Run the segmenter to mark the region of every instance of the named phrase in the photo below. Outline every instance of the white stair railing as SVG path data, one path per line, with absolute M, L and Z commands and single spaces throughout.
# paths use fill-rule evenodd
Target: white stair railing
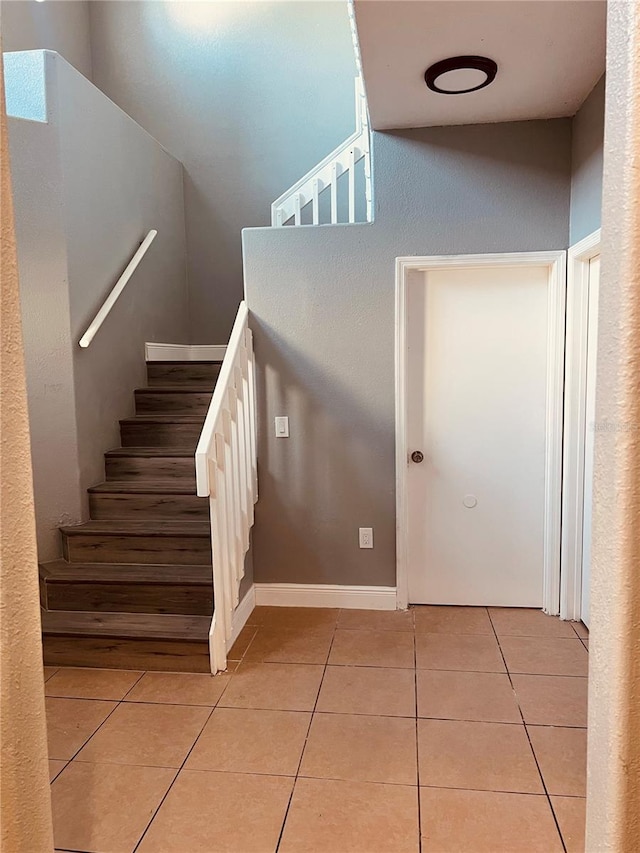
M 348 208 L 348 223 L 356 222 L 356 164 L 364 159 L 364 198 L 366 209 L 366 221 L 372 221 L 370 132 L 366 100 L 362 79 L 359 75 L 355 80 L 355 101 L 356 131 L 273 203 L 271 211 L 272 226 L 282 226 L 289 223 L 296 225 L 302 224 L 302 210 L 308 204 L 312 205 L 311 216 L 313 225 L 321 224 L 320 195 L 325 189 L 330 192 L 330 224 L 339 223 L 338 200 L 338 178 L 347 172 Z
M 249 535 L 254 519 L 254 505 L 258 498 L 257 479 L 255 368 L 251 331 L 248 326 L 248 311 L 246 303 L 241 302 L 195 454 L 197 495 L 209 496 L 213 561 L 214 610 L 209 635 L 209 645 L 212 674 L 225 669 L 233 630 L 233 614 L 239 602 L 240 583 L 244 575 L 244 559 L 249 547 Z

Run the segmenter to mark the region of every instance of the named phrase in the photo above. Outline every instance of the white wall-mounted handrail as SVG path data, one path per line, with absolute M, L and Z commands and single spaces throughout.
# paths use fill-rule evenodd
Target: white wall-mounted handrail
M 150 230 L 134 254 L 129 263 L 109 294 L 107 298 L 84 334 L 79 341 L 79 345 L 84 348 L 88 347 L 131 277 L 153 241 L 157 235 L 157 230 Z
M 226 669 L 227 652 L 232 640 L 234 612 L 238 605 L 240 586 L 244 573 L 244 559 L 249 547 L 249 538 L 254 519 L 254 505 L 258 496 L 255 376 L 252 335 L 248 325 L 249 312 L 246 303 L 241 302 L 195 453 L 197 495 L 209 497 L 212 541 L 214 608 L 209 635 L 211 669 L 213 673 Z

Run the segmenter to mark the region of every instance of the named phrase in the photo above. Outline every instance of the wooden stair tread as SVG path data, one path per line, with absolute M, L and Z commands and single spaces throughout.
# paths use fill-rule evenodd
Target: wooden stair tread
M 48 583 L 67 583 L 71 582 L 121 584 L 141 583 L 157 585 L 204 585 L 208 586 L 212 584 L 212 565 L 203 565 L 94 563 L 71 563 L 60 559 L 40 564 L 40 576 Z
M 151 413 L 147 414 L 141 414 L 120 420 L 120 424 L 151 424 L 155 423 L 162 424 L 203 424 L 205 419 L 206 414 L 192 414 L 188 415 L 172 414 L 162 414 Z
M 222 365 L 223 361 L 221 360 L 215 360 L 209 359 L 207 360 L 155 360 L 146 362 L 147 366 L 150 365 L 175 366 L 209 365 L 213 364 L 218 365 Z
M 184 640 L 196 642 L 207 642 L 211 620 L 210 616 L 193 616 L 169 614 L 151 614 L 69 611 L 50 611 L 42 610 L 42 627 L 44 635 L 77 635 L 87 637 L 103 637 L 141 639 Z
M 89 488 L 87 492 L 97 494 L 142 494 L 165 495 L 196 495 L 195 486 L 188 484 L 183 484 L 175 480 L 156 480 L 149 478 L 141 478 L 135 481 L 127 480 L 123 481 L 113 480 L 106 481 Z
M 151 520 L 126 521 L 122 520 L 108 520 L 100 521 L 92 520 L 77 525 L 63 526 L 59 529 L 67 536 L 74 536 L 92 534 L 98 534 L 102 536 L 135 536 L 176 537 L 180 536 L 210 538 L 210 521 L 165 521 L 159 522 Z
M 196 394 L 200 395 L 205 394 L 213 394 L 213 388 L 209 391 L 205 388 L 192 386 L 187 383 L 173 384 L 168 383 L 163 385 L 139 387 L 135 389 L 135 394 L 142 394 L 146 393 L 155 394 Z
M 172 447 L 127 446 L 112 449 L 106 452 L 105 456 L 113 458 L 121 458 L 142 457 L 146 458 L 161 457 L 177 457 L 182 458 L 189 457 L 194 458 L 194 451 L 188 448 L 182 446 Z

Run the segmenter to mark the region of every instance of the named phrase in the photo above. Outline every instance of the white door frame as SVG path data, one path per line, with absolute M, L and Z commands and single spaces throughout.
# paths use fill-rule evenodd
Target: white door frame
M 569 248 L 568 253 L 564 434 L 561 565 L 560 615 L 563 619 L 580 620 L 582 607 L 582 566 L 584 495 L 584 464 L 586 424 L 586 387 L 589 293 L 589 262 L 601 252 L 601 230 L 599 229 Z
M 552 615 L 558 615 L 560 596 L 560 555 L 562 487 L 562 437 L 566 279 L 566 252 L 562 251 L 415 257 L 400 257 L 396 259 L 395 375 L 396 427 L 396 549 L 397 607 L 404 610 L 408 605 L 408 530 L 407 477 L 409 450 L 406 433 L 408 396 L 407 383 L 408 354 L 407 325 L 407 287 L 409 272 L 451 268 L 470 268 L 482 266 L 521 266 L 544 265 L 549 268 L 546 418 L 544 553 L 543 610 Z

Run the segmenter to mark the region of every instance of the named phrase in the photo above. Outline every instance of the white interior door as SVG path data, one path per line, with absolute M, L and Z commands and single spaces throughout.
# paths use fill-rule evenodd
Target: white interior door
M 590 607 L 590 572 L 593 494 L 593 471 L 595 424 L 595 397 L 596 375 L 600 255 L 589 260 L 589 289 L 588 312 L 587 355 L 585 422 L 586 426 L 585 442 L 583 519 L 582 542 L 582 566 L 581 619 L 588 627 Z
M 545 526 L 548 438 L 548 368 L 550 324 L 549 303 L 550 267 L 533 261 L 528 265 L 488 265 L 429 269 L 408 272 L 406 290 L 406 437 L 408 454 L 406 480 L 406 554 L 409 601 L 413 603 L 542 607 L 545 564 Z M 410 461 L 414 451 L 424 454 L 421 462 Z

